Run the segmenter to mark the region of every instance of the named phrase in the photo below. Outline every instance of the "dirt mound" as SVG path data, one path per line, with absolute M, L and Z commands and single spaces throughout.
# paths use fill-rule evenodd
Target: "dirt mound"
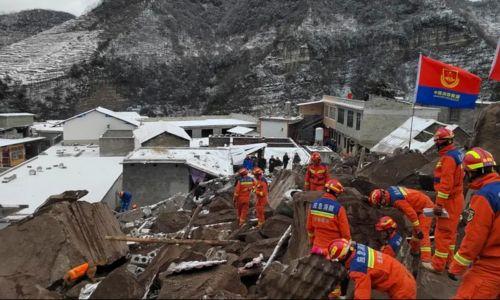
M 0 231 L 0 258 L 0 277 L 3 283 L 12 280 L 16 281 L 21 276 L 27 276 L 23 281 L 23 285 L 28 281 L 34 286 L 48 287 L 63 276 L 71 268 L 85 262 L 91 262 L 103 265 L 110 264 L 127 254 L 128 248 L 125 242 L 111 241 L 105 240 L 105 235 L 122 235 L 118 222 L 107 205 L 100 203 L 91 204 L 83 201 L 76 202 L 60 202 L 44 208 L 32 218 L 10 226 Z M 8 288 L 4 284 L 0 284 L 0 295 Z
M 471 143 L 471 146 L 478 146 L 490 151 L 497 160 L 500 160 L 500 145 L 498 142 L 500 139 L 500 103 L 496 103 L 490 105 L 481 112 L 478 118 L 475 128 L 475 134 Z
M 158 298 L 163 299 L 167 298 L 172 299 L 190 299 L 217 298 L 222 295 L 233 297 L 237 295 L 246 296 L 247 292 L 245 285 L 239 280 L 239 276 L 236 268 L 226 264 L 207 269 L 194 272 L 166 276 L 160 273 L 161 289 Z
M 370 164 L 358 172 L 358 177 L 365 178 L 370 182 L 380 187 L 385 187 L 399 184 L 408 177 L 415 174 L 415 171 L 429 162 L 429 159 L 419 153 L 404 153 L 396 156 L 388 157 L 382 160 L 377 161 Z

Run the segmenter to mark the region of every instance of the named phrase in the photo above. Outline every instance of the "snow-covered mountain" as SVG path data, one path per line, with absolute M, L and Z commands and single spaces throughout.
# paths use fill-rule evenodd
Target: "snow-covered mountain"
M 61 118 L 99 104 L 113 109 L 142 108 L 142 113 L 177 115 L 197 113 L 250 112 L 257 114 L 271 111 L 287 100 L 299 102 L 317 98 L 324 94 L 345 95 L 349 88 L 357 98 L 366 98 L 369 93 L 410 98 L 413 92 L 418 54 L 422 53 L 460 66 L 485 78 L 493 58 L 496 41 L 500 35 L 500 2 L 495 0 L 472 2 L 464 0 L 278 0 L 183 0 L 175 1 L 141 0 L 104 0 L 102 4 L 89 13 L 25 40 L 0 49 L 0 77 L 4 77 L 3 93 L 9 100 L 0 102 L 0 109 L 28 109 L 44 117 Z M 485 100 L 499 99 L 500 87 L 485 80 L 481 97 Z

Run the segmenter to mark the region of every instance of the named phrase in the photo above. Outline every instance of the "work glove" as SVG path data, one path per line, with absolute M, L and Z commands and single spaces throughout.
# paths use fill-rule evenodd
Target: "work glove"
M 453 280 L 454 281 L 458 281 L 458 279 L 456 275 L 449 272 L 447 274 L 449 279 Z
M 442 216 L 443 214 L 443 208 L 440 206 L 435 206 L 433 210 L 434 215 L 438 217 Z
M 420 229 L 416 229 L 414 232 L 414 237 L 419 238 L 417 239 L 422 240 L 424 238 L 424 234 L 423 233 Z

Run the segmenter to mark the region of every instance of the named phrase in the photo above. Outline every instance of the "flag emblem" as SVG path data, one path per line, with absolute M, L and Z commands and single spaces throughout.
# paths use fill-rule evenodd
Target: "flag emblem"
M 458 75 L 459 75 L 458 71 L 445 68 L 442 69 L 442 74 L 440 80 L 442 85 L 447 88 L 454 88 L 459 84 L 460 80 Z

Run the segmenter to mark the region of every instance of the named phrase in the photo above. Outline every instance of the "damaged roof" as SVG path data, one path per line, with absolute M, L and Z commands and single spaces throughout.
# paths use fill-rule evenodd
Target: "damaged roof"
M 5 183 L 0 183 L 0 206 L 10 206 L 27 205 L 29 207 L 21 210 L 16 214 L 25 216 L 31 214 L 50 196 L 69 190 L 89 190 L 88 194 L 80 199 L 93 203 L 101 201 L 123 172 L 121 162 L 124 157 L 99 157 L 99 148 L 90 146 L 57 146 L 49 148 L 38 156 L 0 174 L 2 180 L 15 175 L 15 179 Z
M 410 138 L 410 128 L 412 128 L 411 133 L 412 138 L 411 141 L 411 150 L 417 150 L 424 154 L 434 146 L 433 136 L 437 127 L 441 127 L 443 126 L 451 130 L 455 131 L 459 126 L 455 124 L 447 124 L 439 122 L 433 119 L 426 119 L 414 116 L 413 119 L 413 126 L 411 123 L 412 119 L 411 117 L 370 149 L 371 152 L 392 154 L 397 148 L 403 148 L 408 147 Z
M 243 135 L 248 134 L 254 131 L 255 131 L 255 129 L 247 127 L 241 126 L 237 126 L 233 128 L 232 128 L 226 131 L 230 133 Z
M 229 176 L 233 174 L 233 169 L 231 153 L 229 148 L 166 148 L 156 147 L 154 148 L 141 148 L 132 153 L 124 159 L 123 163 L 182 163 L 213 176 Z
M 27 137 L 29 138 L 11 139 L 0 139 L 0 147 L 3 147 L 8 146 L 22 144 L 37 141 L 45 139 L 45 137 Z

